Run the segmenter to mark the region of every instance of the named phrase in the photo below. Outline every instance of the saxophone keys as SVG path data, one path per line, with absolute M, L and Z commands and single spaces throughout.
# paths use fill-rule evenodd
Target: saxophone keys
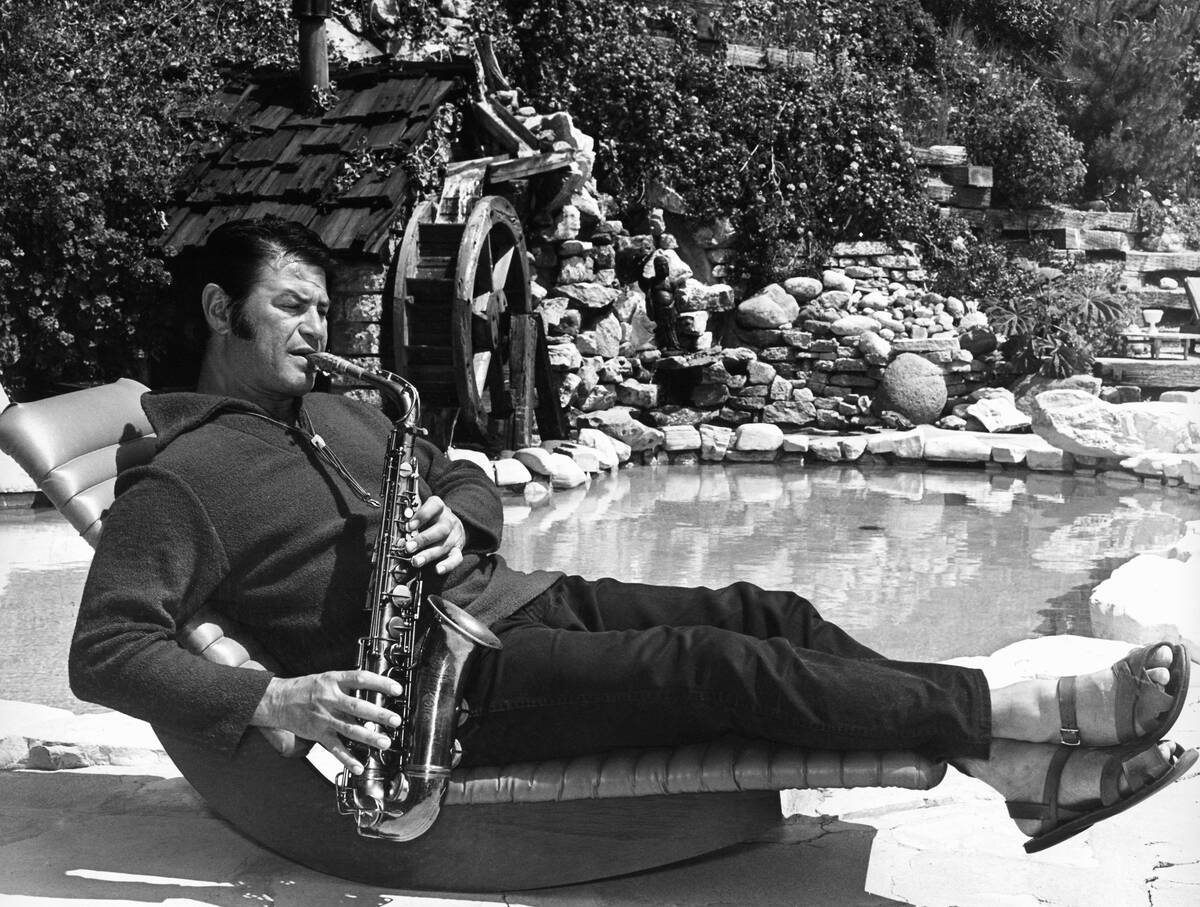
M 388 621 L 386 629 L 389 635 L 392 639 L 399 639 L 405 631 L 409 630 L 413 625 L 411 620 L 405 617 L 399 616 L 394 616 Z

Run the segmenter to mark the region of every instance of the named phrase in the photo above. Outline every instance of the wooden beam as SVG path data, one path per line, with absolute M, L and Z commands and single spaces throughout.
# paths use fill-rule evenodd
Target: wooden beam
M 1097 366 L 1100 376 L 1115 383 L 1131 384 L 1158 389 L 1193 389 L 1200 386 L 1200 358 L 1162 360 L 1103 357 L 1097 359 Z
M 940 177 L 932 176 L 927 178 L 925 186 L 925 195 L 935 201 L 946 203 L 966 208 L 985 208 L 990 205 L 991 197 L 991 189 L 972 186 L 965 186 L 951 185 L 945 182 Z
M 1126 256 L 1126 270 L 1141 273 L 1165 271 L 1200 272 L 1200 252 L 1196 251 L 1168 252 L 1164 253 L 1131 251 Z
M 557 152 L 549 152 L 521 158 L 498 158 L 488 167 L 487 180 L 491 183 L 505 183 L 568 168 L 574 160 L 574 152 L 561 151 Z
M 965 146 L 936 145 L 924 148 L 914 147 L 911 150 L 915 163 L 919 166 L 939 167 L 969 164 Z
M 941 179 L 950 185 L 989 188 L 993 186 L 993 168 L 989 166 L 963 165 L 942 167 L 941 172 Z
M 1036 232 L 1045 230 L 1064 229 L 1109 230 L 1127 233 L 1135 232 L 1136 216 L 1133 212 L 1095 212 L 1059 207 L 1049 207 L 1042 209 L 1008 211 L 996 210 L 989 215 L 1001 230 L 1013 232 Z
M 510 154 L 522 156 L 532 154 L 534 150 L 514 132 L 497 114 L 490 103 L 482 102 L 474 102 L 469 106 L 480 129 L 491 137 L 501 149 Z
M 502 71 L 495 55 L 491 36 L 480 36 L 475 39 L 475 44 L 485 77 L 486 86 L 491 90 L 511 90 L 511 85 Z

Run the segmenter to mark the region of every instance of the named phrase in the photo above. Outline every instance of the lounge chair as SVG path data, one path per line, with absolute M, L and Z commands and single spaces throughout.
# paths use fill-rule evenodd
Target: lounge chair
M 311 868 L 368 884 L 402 888 L 463 891 L 499 891 L 560 885 L 628 873 L 691 858 L 756 837 L 781 823 L 779 789 L 893 786 L 925 790 L 940 782 L 946 767 L 910 753 L 807 752 L 763 741 L 728 738 L 701 745 L 607 752 L 583 758 L 455 770 L 440 818 L 429 832 L 411 843 L 399 844 L 358 836 L 351 818 L 337 814 L 331 781 L 316 768 L 317 758 L 284 758 L 307 750 L 288 733 L 246 733 L 233 760 L 224 758 L 158 726 L 154 728 L 169 756 L 212 809 L 257 843 Z M 114 383 L 9 408 L 0 415 L 0 447 L 27 471 L 48 499 L 89 542 L 96 544 L 118 471 L 148 461 L 154 453 L 154 436 L 139 404 L 146 387 L 125 378 Z M 271 668 L 271 659 L 244 629 L 217 614 L 201 614 L 178 631 L 179 643 L 204 657 L 252 669 Z

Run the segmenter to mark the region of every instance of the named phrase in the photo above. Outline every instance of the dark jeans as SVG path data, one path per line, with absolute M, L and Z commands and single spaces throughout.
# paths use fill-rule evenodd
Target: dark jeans
M 472 719 L 461 729 L 466 764 L 477 765 L 580 755 L 621 747 L 674 746 L 731 734 L 768 739 L 812 749 L 853 750 L 915 750 L 934 758 L 987 757 L 990 739 L 990 693 L 981 671 L 937 664 L 887 660 L 821 617 L 809 602 L 791 593 L 765 591 L 743 582 L 718 590 L 677 588 L 568 577 L 492 628 L 503 643 L 503 650 L 484 652 L 473 665 L 465 693 Z

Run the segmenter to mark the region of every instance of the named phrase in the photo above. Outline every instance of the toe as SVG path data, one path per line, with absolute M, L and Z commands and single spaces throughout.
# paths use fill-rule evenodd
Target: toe
M 1161 667 L 1147 669 L 1146 674 L 1151 681 L 1160 686 L 1165 687 L 1169 684 L 1171 677 L 1169 669 Z
M 1173 651 L 1169 645 L 1161 645 L 1148 654 L 1145 661 L 1145 667 L 1148 669 L 1162 669 L 1169 676 L 1169 669 L 1173 661 Z

